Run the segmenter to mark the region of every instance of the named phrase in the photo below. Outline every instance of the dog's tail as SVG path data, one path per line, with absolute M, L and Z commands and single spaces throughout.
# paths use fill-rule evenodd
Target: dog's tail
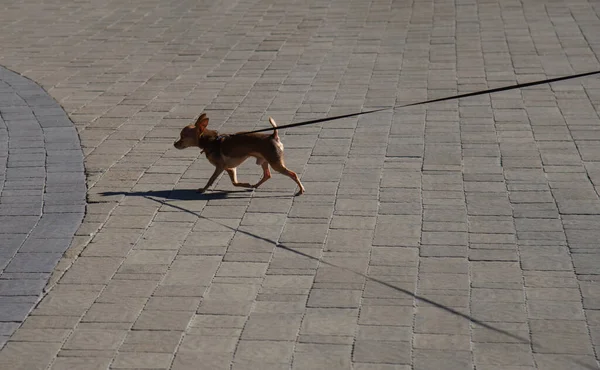
M 273 126 L 274 130 L 274 131 L 272 135 L 274 138 L 275 139 L 279 139 L 278 134 L 278 132 L 277 127 L 278 127 L 276 123 L 272 117 L 269 117 L 269 121 L 272 126 Z

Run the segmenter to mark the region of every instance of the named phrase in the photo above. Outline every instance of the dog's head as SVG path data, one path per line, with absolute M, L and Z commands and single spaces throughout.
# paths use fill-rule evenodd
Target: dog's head
M 199 139 L 206 128 L 209 120 L 204 112 L 198 119 L 195 124 L 184 127 L 181 131 L 180 135 L 180 139 L 174 143 L 174 147 L 178 149 L 184 149 L 190 147 L 198 147 Z

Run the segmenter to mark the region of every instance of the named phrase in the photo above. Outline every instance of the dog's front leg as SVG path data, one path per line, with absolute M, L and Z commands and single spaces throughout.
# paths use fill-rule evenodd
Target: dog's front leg
M 217 178 L 224 170 L 223 168 L 216 167 L 214 172 L 213 174 L 207 183 L 204 188 L 201 188 L 196 191 L 203 194 L 214 182 Z
M 237 169 L 234 168 L 226 170 L 228 173 L 232 183 L 234 186 L 239 187 L 251 188 L 252 186 L 248 183 L 242 183 L 238 182 L 237 177 L 236 170 Z

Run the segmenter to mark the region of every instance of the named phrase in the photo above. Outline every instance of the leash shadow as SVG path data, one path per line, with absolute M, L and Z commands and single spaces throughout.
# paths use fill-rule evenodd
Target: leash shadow
M 322 264 L 340 269 L 362 277 L 368 280 L 402 293 L 417 300 L 428 304 L 456 316 L 469 321 L 471 323 L 490 330 L 523 343 L 533 346 L 533 343 L 530 338 L 521 336 L 482 321 L 470 315 L 459 311 L 453 308 L 425 297 L 419 295 L 411 291 L 374 277 L 368 276 L 367 274 L 344 267 L 335 264 L 279 243 L 271 239 L 237 228 L 233 227 L 201 215 L 197 212 L 185 208 L 175 204 L 169 203 L 169 200 L 180 200 L 201 199 L 199 196 L 209 197 L 203 199 L 225 199 L 237 193 L 251 193 L 246 190 L 227 192 L 218 191 L 207 194 L 201 194 L 197 193 L 193 190 L 176 190 L 172 191 L 157 191 L 135 192 L 130 193 L 122 192 L 106 192 L 110 193 L 129 196 L 141 196 L 145 198 L 169 207 L 191 214 L 229 229 L 266 242 L 273 245 L 275 247 L 318 262 Z M 593 370 L 597 368 L 579 359 L 570 359 L 576 364 L 583 368 Z
M 276 241 L 238 228 L 233 227 L 201 215 L 197 212 L 192 211 L 180 206 L 147 196 L 146 198 L 181 211 L 191 214 L 229 229 L 266 242 L 273 245 L 277 248 L 285 250 L 295 254 L 318 262 L 326 265 L 344 270 L 360 276 L 370 281 L 377 283 L 426 303 L 457 316 L 467 320 L 472 323 L 506 336 L 527 344 L 531 343 L 529 339 L 515 334 L 487 323 L 479 320 L 467 314 L 461 312 L 453 308 L 425 297 L 420 296 L 412 291 L 396 286 L 394 284 L 375 278 L 354 270 L 334 264 L 317 257 L 312 256 L 299 250 L 280 244 Z

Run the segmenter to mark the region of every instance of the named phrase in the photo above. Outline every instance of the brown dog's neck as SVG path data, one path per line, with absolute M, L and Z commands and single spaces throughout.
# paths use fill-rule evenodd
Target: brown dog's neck
M 198 139 L 198 146 L 204 153 L 205 151 L 208 155 L 218 149 L 219 140 L 218 139 L 219 135 L 217 131 L 213 130 L 205 129 L 200 135 Z
M 206 129 L 198 136 L 198 146 L 202 149 L 204 149 L 215 141 L 218 135 L 218 132 L 214 130 L 210 130 Z

